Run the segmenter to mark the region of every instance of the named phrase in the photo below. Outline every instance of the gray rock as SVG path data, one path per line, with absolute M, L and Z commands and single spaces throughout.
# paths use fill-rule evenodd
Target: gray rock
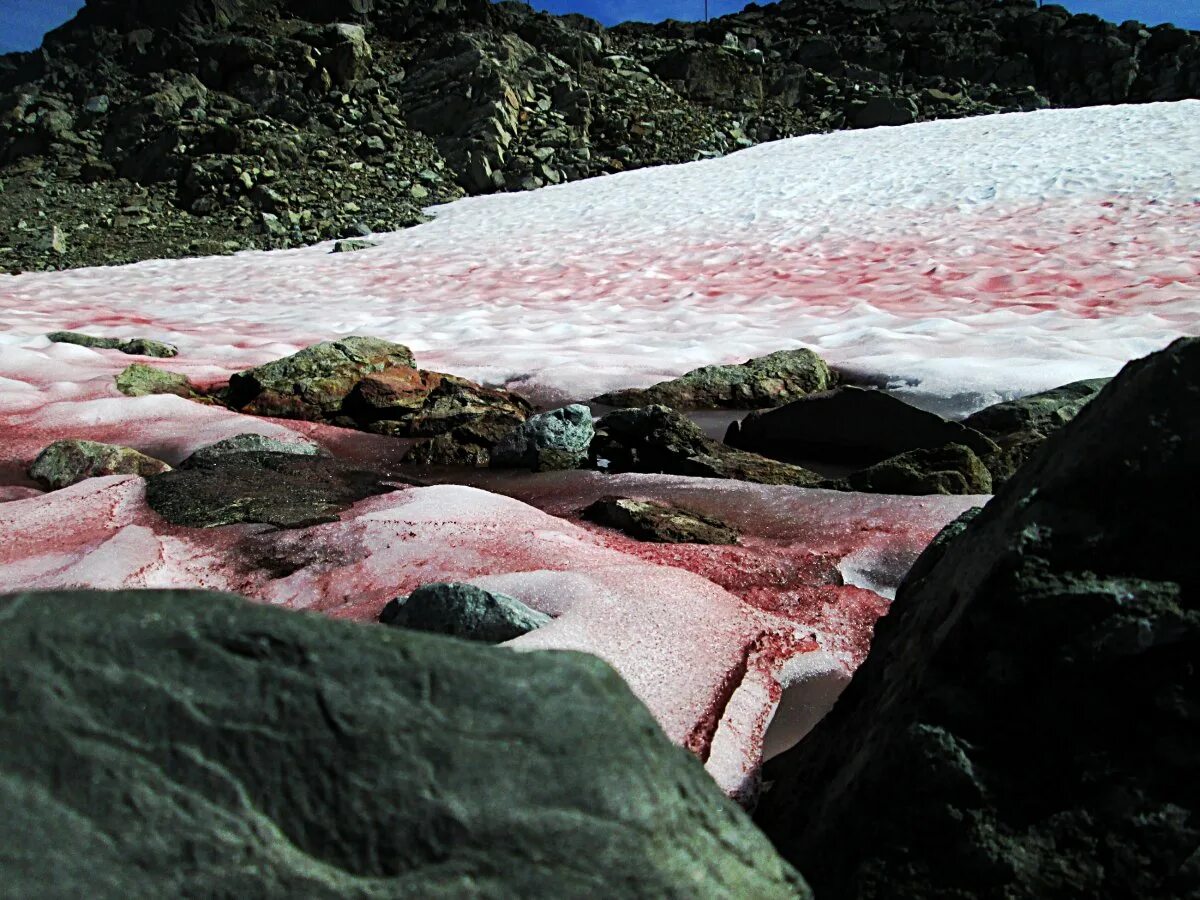
M 358 501 L 397 489 L 394 481 L 379 473 L 360 469 L 327 457 L 302 455 L 291 452 L 250 451 L 189 459 L 188 466 L 148 479 L 146 499 L 152 509 L 172 524 L 201 528 L 243 523 L 262 523 L 284 528 L 301 528 L 338 520 L 337 514 Z
M 319 446 L 311 442 L 283 440 L 268 437 L 255 433 L 242 433 L 222 440 L 198 449 L 180 464 L 179 468 L 183 469 L 190 468 L 198 464 L 231 455 L 262 452 L 312 456 L 327 455 Z
M 750 897 L 770 900 L 810 896 L 803 882 L 687 752 L 672 745 L 620 677 L 598 658 L 569 652 L 519 653 L 411 631 L 340 622 L 205 592 L 27 593 L 0 598 L 0 805 L 0 857 L 7 893 L 15 897 L 217 897 L 382 900 L 401 897 Z
M 513 639 L 550 623 L 552 617 L 530 608 L 517 599 L 463 583 L 434 583 L 419 587 L 406 597 L 397 598 L 388 603 L 380 615 L 380 622 L 392 626 L 436 633 L 487 643 L 498 643 Z
M 563 408 L 532 416 L 501 440 L 491 451 L 490 464 L 494 467 L 527 468 L 537 471 L 578 468 L 586 461 L 590 445 L 595 433 L 593 418 L 588 407 L 580 404 L 574 404 Z
M 64 439 L 54 442 L 41 451 L 29 469 L 29 475 L 51 491 L 61 489 L 89 478 L 116 475 L 137 475 L 146 477 L 170 471 L 169 465 L 131 448 L 85 440 Z
M 593 402 L 616 407 L 639 407 L 660 404 L 679 409 L 762 409 L 781 405 L 813 393 L 829 390 L 836 384 L 836 377 L 824 360 L 811 350 L 800 349 L 777 352 L 736 365 L 708 366 L 693 370 L 678 378 L 643 389 L 629 389 L 598 396 Z
M 375 242 L 357 239 L 338 240 L 333 246 L 332 253 L 339 253 L 354 252 L 369 249 L 378 245 Z
M 918 559 L 887 614 L 877 625 L 870 654 L 829 716 L 797 747 L 769 763 L 764 776 L 775 784 L 759 811 L 759 820 L 780 849 L 829 897 L 1189 897 L 1200 891 L 1200 791 L 1193 773 L 1200 754 L 1200 577 L 1191 522 L 1200 480 L 1200 339 L 1181 339 L 1160 353 L 1131 363 L 1072 421 L 1060 429 L 971 520 L 956 522 Z
M 142 338 L 134 338 L 126 339 L 118 338 L 98 337 L 76 332 L 54 332 L 46 335 L 50 341 L 56 343 L 68 343 L 95 349 L 113 349 L 131 355 L 139 355 L 160 358 L 172 358 L 179 354 L 175 346 L 158 341 Z

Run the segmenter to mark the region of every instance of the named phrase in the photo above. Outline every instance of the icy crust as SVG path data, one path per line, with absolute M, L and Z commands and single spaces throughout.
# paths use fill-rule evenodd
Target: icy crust
M 168 525 L 146 506 L 144 481 L 133 476 L 96 478 L 47 495 L 0 504 L 0 591 L 85 585 L 99 588 L 195 586 L 239 592 L 266 602 L 350 619 L 373 620 L 388 600 L 425 582 L 459 580 L 507 593 L 554 617 L 552 624 L 511 642 L 516 649 L 552 648 L 581 650 L 604 658 L 620 672 L 674 740 L 696 753 L 727 792 L 746 799 L 753 794 L 765 742 L 777 753 L 793 742 L 830 706 L 856 659 L 822 649 L 822 635 L 846 629 L 838 606 L 859 609 L 868 595 L 870 612 L 858 626 L 861 641 L 882 609 L 878 596 L 857 588 L 826 585 L 827 622 L 814 622 L 784 604 L 751 603 L 688 568 L 639 557 L 601 535 L 512 498 L 466 486 L 443 485 L 400 491 L 359 503 L 337 522 L 293 532 L 247 525 L 197 531 Z M 941 504 L 913 498 L 883 498 L 870 510 L 845 495 L 840 536 L 808 551 L 832 567 L 842 549 L 878 539 L 884 532 L 904 537 L 901 543 L 925 541 L 962 506 L 961 497 Z M 693 494 L 724 498 L 714 504 L 771 507 L 770 489 L 734 498 L 709 483 L 693 486 Z M 664 496 L 688 491 L 687 479 L 671 479 L 656 490 Z M 768 735 L 772 717 L 782 698 L 786 715 Z M 791 570 L 781 573 L 788 584 L 803 576 Z M 804 508 L 795 496 L 782 507 Z
M 21 346 L 50 330 L 77 328 L 172 341 L 189 355 L 240 368 L 284 355 L 312 342 L 358 332 L 411 345 L 423 365 L 547 397 L 578 399 L 792 346 L 810 346 L 844 368 L 894 384 L 926 402 L 963 413 L 998 399 L 1114 372 L 1127 360 L 1161 347 L 1176 335 L 1200 333 L 1200 156 L 1200 101 L 1036 112 L 803 137 L 754 147 L 721 159 L 609 176 L 531 192 L 466 199 L 437 209 L 434 223 L 377 238 L 379 246 L 356 254 L 330 254 L 328 245 L 284 252 L 0 278 L 0 341 Z

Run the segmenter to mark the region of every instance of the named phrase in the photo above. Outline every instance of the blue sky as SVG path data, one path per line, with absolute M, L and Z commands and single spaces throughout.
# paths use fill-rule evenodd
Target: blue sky
M 16 49 L 30 49 L 37 46 L 45 32 L 70 18 L 82 4 L 81 0 L 0 0 L 0 52 Z M 693 19 L 703 17 L 704 0 L 534 0 L 535 7 L 557 13 L 581 12 L 608 24 L 630 19 L 659 20 L 664 18 Z M 1118 22 L 1132 18 L 1151 23 L 1170 21 L 1184 27 L 1200 30 L 1200 7 L 1192 0 L 1061 0 L 1062 4 L 1075 12 L 1093 12 L 1107 19 Z M 738 0 L 709 0 L 710 14 L 715 16 L 736 12 L 747 4 Z

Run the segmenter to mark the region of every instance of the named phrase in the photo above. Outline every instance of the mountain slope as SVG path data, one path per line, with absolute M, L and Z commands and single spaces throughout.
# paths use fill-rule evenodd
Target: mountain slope
M 617 171 L 720 155 L 762 141 L 809 132 L 1034 108 L 1200 97 L 1200 36 L 1167 26 L 1114 25 L 1028 0 L 838 0 L 775 3 L 706 23 L 627 24 L 609 30 L 581 16 L 551 16 L 508 1 L 434 0 L 177 0 L 167 3 L 90 0 L 76 19 L 49 35 L 40 51 L 0 59 L 0 266 L 15 271 L 286 246 L 401 227 L 421 221 L 421 207 L 469 193 L 527 189 Z

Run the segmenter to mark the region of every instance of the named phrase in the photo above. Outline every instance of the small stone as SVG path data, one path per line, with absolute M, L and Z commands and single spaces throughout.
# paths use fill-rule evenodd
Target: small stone
M 89 478 L 116 475 L 138 475 L 146 477 L 170 471 L 169 465 L 131 448 L 85 440 L 66 439 L 57 441 L 42 450 L 29 469 L 29 475 L 50 490 L 59 490 Z
M 39 250 L 51 252 L 57 255 L 64 255 L 67 251 L 67 246 L 66 237 L 63 231 L 57 226 L 53 226 L 50 231 L 38 241 L 37 246 Z
M 550 623 L 552 618 L 527 606 L 514 598 L 462 583 L 435 583 L 419 587 L 407 597 L 392 600 L 381 613 L 380 622 L 386 625 L 443 634 L 493 644 L 513 639 Z
M 191 399 L 195 397 L 197 392 L 195 387 L 185 375 L 157 368 L 140 363 L 134 363 L 114 377 L 117 389 L 127 396 L 134 397 L 167 394 Z
M 347 239 L 337 241 L 330 252 L 335 253 L 342 253 L 359 251 L 378 246 L 375 242 L 358 239 Z
M 677 507 L 655 502 L 611 497 L 598 500 L 586 508 L 582 514 L 585 519 L 607 527 L 615 528 L 638 540 L 662 543 L 689 543 L 715 545 L 737 544 L 739 532 L 717 519 Z

